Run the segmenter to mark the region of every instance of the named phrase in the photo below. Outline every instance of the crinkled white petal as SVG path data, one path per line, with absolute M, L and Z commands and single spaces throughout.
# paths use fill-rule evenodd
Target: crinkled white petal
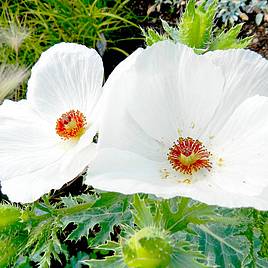
M 66 151 L 58 141 L 55 136 L 56 134 L 50 130 L 50 128 L 46 121 L 42 120 L 31 108 L 26 101 L 15 102 L 7 100 L 0 107 L 0 173 L 3 178 L 11 176 L 15 176 L 25 174 L 44 167 L 58 160 Z
M 66 154 L 62 159 L 37 171 L 19 176 L 11 177 L 6 180 L 1 181 L 2 192 L 7 195 L 9 199 L 13 202 L 17 202 L 26 203 L 33 202 L 52 189 L 57 189 L 61 188 L 64 184 L 72 180 L 84 170 L 88 163 L 92 158 L 95 154 L 96 148 L 95 144 L 90 144 L 88 147 L 75 153 L 70 154 Z
M 222 188 L 234 194 L 239 193 L 249 195 L 257 195 L 261 193 L 264 187 L 268 187 L 268 164 L 268 105 L 268 97 L 255 96 L 248 99 L 241 104 L 235 111 L 213 141 L 212 152 L 217 159 L 221 158 L 221 165 L 215 164 L 213 177 L 213 181 L 219 185 Z
M 93 121 L 98 121 L 102 128 L 104 128 L 107 122 L 103 122 L 103 112 L 105 117 L 105 111 L 107 111 L 110 109 L 114 110 L 114 107 L 111 105 L 114 105 L 119 109 L 121 110 L 125 108 L 123 100 L 121 96 L 119 94 L 119 98 L 118 100 L 115 96 L 114 91 L 116 88 L 116 84 L 121 78 L 125 71 L 135 64 L 136 59 L 139 54 L 142 53 L 143 49 L 139 48 L 136 50 L 129 56 L 124 60 L 117 65 L 113 71 L 109 76 L 107 80 L 103 86 L 103 93 L 101 97 L 94 110 L 94 114 L 93 115 L 94 119 L 97 118 L 98 119 Z M 105 129 L 104 131 L 100 131 L 104 133 L 106 133 Z
M 32 69 L 32 73 L 28 85 L 27 99 L 31 104 L 40 114 L 44 119 L 50 121 L 54 128 L 57 119 L 64 113 L 72 109 L 81 111 L 86 116 L 88 123 L 91 122 L 91 115 L 102 91 L 103 73 L 103 66 L 101 58 L 94 49 L 90 49 L 82 45 L 67 43 L 60 43 L 52 47 L 43 53 L 38 61 Z
M 167 42 L 160 42 L 136 54 L 135 59 L 126 66 L 124 72 L 121 68 L 120 76 L 114 76 L 111 83 L 109 83 L 109 78 L 105 87 L 106 91 L 110 93 L 109 98 L 103 112 L 103 122 L 100 131 L 99 147 L 115 147 L 123 149 L 129 149 L 125 139 L 135 141 L 135 134 L 142 131 L 154 139 L 154 143 L 158 143 L 166 145 L 170 145 L 177 139 L 179 135 L 188 136 L 190 135 L 198 137 L 203 130 L 209 123 L 221 98 L 224 79 L 220 68 L 212 64 L 211 61 L 196 55 L 192 50 L 183 45 Z M 136 129 L 133 128 L 133 121 L 137 125 Z M 131 147 L 138 146 L 136 143 L 129 146 Z M 211 79 L 206 79 L 209 72 Z M 128 120 L 126 114 L 129 114 L 130 121 Z M 124 144 L 120 144 L 120 138 Z M 129 133 L 126 135 L 119 133 Z
M 116 86 L 118 90 L 125 91 L 127 104 L 127 109 L 132 116 L 148 134 L 159 141 L 171 144 L 179 135 L 186 136 L 199 137 L 200 133 L 206 128 L 213 115 L 222 95 L 222 90 L 224 82 L 224 78 L 220 69 L 205 58 L 196 55 L 193 50 L 183 45 L 166 41 L 160 42 L 144 50 L 137 58 L 135 64 L 122 78 Z M 206 78 L 209 73 L 210 79 Z
M 256 94 L 268 96 L 268 81 L 267 77 L 268 69 L 268 61 L 258 54 L 249 50 L 243 49 L 232 49 L 228 50 L 220 50 L 206 53 L 203 57 L 210 59 L 214 64 L 221 68 L 225 78 L 225 80 L 223 97 L 213 119 L 210 121 L 209 131 L 205 135 L 215 135 L 221 128 L 229 117 L 234 111 L 238 105 L 242 103 L 247 98 Z M 210 79 L 210 74 L 208 74 L 208 79 Z
M 126 110 L 127 103 L 126 102 L 123 94 L 118 94 L 113 90 L 117 90 L 117 84 L 126 70 L 129 70 L 135 63 L 138 56 L 142 53 L 143 49 L 138 49 L 118 65 L 111 74 L 104 86 L 104 93 L 99 103 L 99 110 L 98 108 L 100 127 L 99 138 L 102 142 L 98 143 L 99 149 L 111 145 L 112 143 L 115 148 L 128 150 L 133 152 L 140 153 L 153 160 L 161 160 L 158 158 L 163 156 L 159 152 L 164 150 L 163 145 L 158 141 L 151 138 L 140 126 Z M 109 113 L 109 120 L 107 120 L 107 113 Z
M 263 193 L 268 192 L 268 187 L 259 195 L 254 196 L 240 193 L 235 194 L 220 187 L 211 180 L 201 180 L 191 184 L 186 184 L 174 179 L 166 179 L 161 176 L 161 171 L 165 163 L 161 162 L 152 161 L 136 154 L 127 151 L 123 151 L 115 149 L 104 149 L 99 151 L 95 159 L 87 172 L 86 183 L 98 189 L 109 191 L 120 192 L 125 194 L 144 193 L 153 194 L 159 197 L 170 198 L 177 196 L 181 196 L 190 197 L 196 200 L 212 205 L 217 205 L 231 208 L 236 207 L 254 207 L 261 210 L 268 210 L 268 196 Z

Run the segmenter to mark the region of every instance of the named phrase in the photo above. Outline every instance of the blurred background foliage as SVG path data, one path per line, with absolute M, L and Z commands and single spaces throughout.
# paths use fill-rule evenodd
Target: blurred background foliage
M 18 64 L 25 67 L 30 67 L 36 62 L 42 52 L 58 42 L 73 42 L 96 48 L 103 57 L 105 50 L 115 50 L 120 57 L 129 55 L 127 51 L 120 47 L 120 43 L 135 39 L 136 37 L 126 36 L 125 29 L 129 32 L 133 28 L 139 30 L 135 22 L 137 18 L 131 10 L 127 6 L 128 0 L 124 1 L 120 0 L 51 0 L 44 1 L 31 0 L 7 0 L 1 1 L 0 12 L 0 63 L 11 64 Z M 25 96 L 25 86 L 22 93 L 16 98 L 21 98 Z

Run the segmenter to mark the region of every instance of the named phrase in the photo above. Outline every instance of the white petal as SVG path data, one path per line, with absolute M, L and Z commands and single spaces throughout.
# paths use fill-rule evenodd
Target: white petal
M 36 114 L 29 106 L 26 101 L 15 102 L 9 101 L 5 101 L 0 107 L 0 173 L 1 177 L 14 176 L 21 175 L 39 169 L 56 161 L 67 151 L 62 147 L 56 138 L 54 133 L 50 131 L 49 125 Z
M 220 69 L 212 64 L 210 61 L 200 56 L 195 55 L 191 49 L 179 44 L 176 45 L 167 41 L 165 42 L 160 42 L 142 51 L 136 58 L 134 64 L 121 73 L 120 78 L 115 79 L 109 85 L 110 92 L 114 92 L 112 93 L 109 100 L 111 104 L 105 109 L 104 124 L 110 125 L 104 130 L 112 137 L 100 139 L 100 144 L 105 143 L 109 146 L 115 146 L 119 139 L 113 140 L 113 132 L 118 129 L 118 133 L 125 132 L 124 128 L 130 128 L 125 119 L 120 122 L 121 116 L 125 113 L 129 113 L 132 119 L 140 128 L 157 142 L 170 145 L 177 139 L 179 135 L 195 137 L 199 135 L 202 130 L 206 128 L 220 100 L 223 84 L 223 77 Z M 179 134 L 177 130 L 181 130 L 184 132 Z M 209 73 L 211 79 L 206 79 Z M 118 123 L 113 127 L 114 121 Z M 133 130 L 134 133 L 138 132 Z
M 249 50 L 241 49 L 230 49 L 232 50 L 216 51 L 207 53 L 203 56 L 209 59 L 215 64 L 221 68 L 225 77 L 224 94 L 220 104 L 214 117 L 210 124 L 210 133 L 206 135 L 215 135 L 220 129 L 239 104 L 249 97 L 258 94 L 268 96 L 268 81 L 267 77 L 268 69 L 268 61 L 258 54 Z
M 100 120 L 98 120 L 104 127 L 106 123 L 103 123 L 103 111 L 109 111 L 110 108 L 112 113 L 113 109 L 114 110 L 110 103 L 112 99 L 114 102 L 115 100 L 114 95 L 114 90 L 116 90 L 116 84 L 118 80 L 120 80 L 125 71 L 135 64 L 136 59 L 139 54 L 142 53 L 143 49 L 142 48 L 138 48 L 129 56 L 124 60 L 117 65 L 113 71 L 109 76 L 103 87 L 103 93 L 101 97 L 99 102 L 97 104 L 94 115 Z M 117 102 L 112 104 L 114 105 L 118 105 L 120 103 L 120 107 L 124 104 L 119 101 L 121 100 L 116 100 L 116 101 Z M 104 109 L 108 104 L 109 108 Z
M 98 152 L 96 157 L 89 166 L 89 168 L 85 183 L 99 189 L 124 193 L 129 194 L 150 190 L 146 186 L 151 185 L 150 191 L 154 185 L 153 181 L 157 182 L 160 173 L 160 169 L 162 165 L 161 162 L 152 161 L 134 153 L 113 149 L 103 149 Z
M 29 203 L 34 201 L 41 197 L 43 194 L 47 193 L 52 189 L 57 189 L 61 188 L 64 184 L 70 181 L 82 172 L 87 165 L 89 158 L 90 160 L 94 154 L 95 156 L 95 145 L 91 143 L 91 145 L 78 152 L 74 155 L 72 153 L 72 162 L 69 154 L 65 155 L 61 160 L 54 163 L 44 168 L 31 173 L 26 174 L 22 176 L 13 177 L 7 180 L 1 181 L 2 191 L 3 193 L 8 195 L 9 199 L 13 202 Z
M 166 198 L 168 198 L 177 196 L 181 196 L 190 197 L 195 200 L 205 203 L 209 205 L 215 205 L 223 207 L 233 208 L 242 207 L 253 207 L 260 210 L 268 210 L 268 200 L 267 195 L 261 195 L 253 196 L 245 194 L 238 193 L 231 193 L 216 185 L 211 182 L 207 181 L 199 181 L 199 182 L 184 186 L 171 187 L 165 189 L 167 195 L 163 194 L 159 196 Z M 188 186 L 188 191 L 186 190 Z
M 142 128 L 153 137 L 171 143 L 173 143 L 179 135 L 177 131 L 181 131 L 183 136 L 199 137 L 200 133 L 206 128 L 218 105 L 221 97 L 224 80 L 220 69 L 212 64 L 209 60 L 195 54 L 192 49 L 182 45 L 169 42 L 162 42 L 145 50 L 138 58 L 131 74 L 128 75 L 130 81 L 126 84 L 129 88 L 128 109 L 134 119 L 141 124 Z M 207 78 L 209 73 L 210 79 Z
M 218 184 L 218 186 L 234 194 L 239 193 L 254 196 L 259 195 L 263 190 L 263 188 L 268 186 L 268 164 L 267 166 L 268 158 L 268 98 L 266 97 L 255 96 L 244 101 L 235 111 L 223 128 L 215 138 L 213 147 L 212 148 L 214 156 L 222 159 L 222 165 L 213 167 L 215 171 L 213 181 Z
M 113 149 L 104 149 L 99 151 L 96 158 L 89 167 L 85 183 L 99 189 L 109 191 L 120 192 L 125 194 L 144 193 L 153 194 L 159 197 L 170 198 L 177 196 L 181 196 L 190 197 L 196 200 L 212 205 L 216 205 L 228 207 L 253 207 L 264 210 L 268 208 L 268 196 L 263 194 L 255 196 L 238 193 L 234 194 L 220 187 L 216 184 L 209 177 L 190 184 L 184 184 L 175 179 L 166 179 L 161 176 L 161 171 L 166 163 L 160 162 L 152 161 L 136 154 L 130 152 Z M 268 187 L 266 191 L 268 192 Z
M 28 84 L 28 89 L 27 98 L 33 106 L 45 120 L 49 120 L 54 127 L 56 120 L 64 113 L 72 109 L 81 111 L 87 118 L 90 123 L 92 110 L 95 106 L 101 93 L 101 88 L 103 80 L 103 67 L 101 58 L 94 49 L 89 49 L 82 45 L 67 43 L 61 43 L 52 47 L 42 54 L 38 61 L 32 69 L 32 74 Z
M 140 126 L 126 110 L 126 102 L 122 93 L 117 94 L 114 90 L 117 90 L 117 84 L 126 70 L 130 69 L 135 63 L 136 58 L 142 53 L 143 49 L 138 49 L 116 67 L 114 71 L 112 72 L 104 86 L 104 92 L 98 105 L 100 109 L 95 109 L 99 111 L 100 122 L 99 141 L 98 146 L 101 148 L 109 147 L 111 142 L 115 148 L 127 150 L 141 154 L 153 160 L 157 160 L 163 156 L 160 152 L 163 147 L 161 143 L 151 138 Z

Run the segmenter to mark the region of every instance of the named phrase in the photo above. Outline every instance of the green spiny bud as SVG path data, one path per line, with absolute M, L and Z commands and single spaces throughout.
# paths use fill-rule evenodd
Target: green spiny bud
M 21 213 L 19 208 L 13 206 L 7 205 L 1 205 L 0 208 L 0 229 L 6 227 L 7 227 L 19 221 Z
M 123 251 L 124 260 L 128 267 L 137 268 L 162 268 L 167 267 L 170 262 L 172 250 L 172 248 L 169 242 L 169 237 L 167 233 L 156 228 L 152 227 L 145 227 L 139 231 L 134 234 L 130 239 L 124 242 L 122 247 Z

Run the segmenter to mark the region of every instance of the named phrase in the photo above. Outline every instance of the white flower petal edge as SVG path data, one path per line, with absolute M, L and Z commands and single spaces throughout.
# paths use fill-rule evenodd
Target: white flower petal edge
M 213 205 L 232 207 L 247 207 L 251 206 L 260 209 L 268 209 L 268 200 L 265 196 L 267 185 L 265 165 L 259 162 L 258 167 L 254 169 L 254 165 L 249 165 L 247 170 L 251 169 L 252 178 L 248 177 L 245 184 L 241 171 L 244 167 L 243 160 L 248 164 L 246 157 L 252 153 L 257 162 L 259 152 L 252 150 L 252 146 L 247 146 L 248 152 L 243 147 L 243 156 L 239 162 L 239 152 L 230 151 L 232 147 L 239 151 L 241 144 L 249 144 L 258 136 L 265 144 L 264 131 L 268 125 L 267 116 L 262 115 L 267 108 L 267 99 L 263 97 L 253 98 L 242 104 L 244 100 L 262 90 L 258 85 L 265 85 L 267 79 L 265 75 L 258 77 L 258 83 L 249 77 L 245 92 L 242 83 L 244 76 L 238 72 L 234 72 L 233 76 L 227 71 L 227 51 L 221 64 L 219 56 L 197 56 L 188 48 L 179 44 L 175 45 L 165 41 L 143 50 L 121 73 L 121 78 L 115 79 L 109 85 L 110 97 L 103 112 L 103 122 L 101 123 L 97 157 L 91 164 L 87 176 L 86 183 L 100 189 L 132 194 L 137 192 L 150 193 L 166 198 L 177 196 L 186 196 Z M 173 170 L 167 158 L 168 151 L 180 136 L 185 137 L 189 136 L 202 141 L 205 147 L 212 155 L 210 160 L 212 165 L 211 171 L 201 170 L 190 176 L 190 180 L 183 173 Z M 235 120 L 244 120 L 246 125 L 246 119 L 252 118 L 255 111 L 260 118 L 254 119 L 259 128 L 252 127 L 250 134 L 251 139 L 242 135 L 240 141 L 236 140 L 236 147 L 226 144 L 229 154 L 225 154 L 221 147 L 226 143 L 216 137 L 224 134 L 228 128 L 228 124 L 239 125 Z M 268 67 L 267 61 L 244 50 L 239 50 L 236 58 L 238 69 L 243 68 L 247 62 L 247 68 L 255 71 L 254 66 Z M 235 159 L 234 155 L 238 156 L 229 168 L 225 166 L 229 159 Z M 235 82 L 235 75 L 241 83 L 235 84 L 230 83 L 229 79 Z M 224 113 L 229 106 L 231 111 L 226 119 Z M 198 83 L 192 82 L 195 78 L 197 72 Z M 221 122 L 218 126 L 214 128 L 217 119 Z M 212 74 L 216 75 L 216 79 L 209 79 Z M 197 64 L 188 67 L 189 62 Z M 205 75 L 207 83 L 200 74 Z M 183 69 L 186 64 L 188 72 Z M 168 168 L 169 175 L 164 174 Z M 228 136 L 229 142 L 233 138 Z M 238 63 L 239 56 L 242 60 Z M 246 109 L 249 104 L 250 110 Z M 235 132 L 233 128 L 231 134 Z
M 234 194 L 239 193 L 249 196 L 258 196 L 268 184 L 268 164 L 267 166 L 268 158 L 268 97 L 256 96 L 247 99 L 240 105 L 230 117 L 220 132 L 216 135 L 211 148 L 216 159 L 222 159 L 220 166 L 215 164 L 214 172 L 211 171 L 212 181 L 220 187 Z M 267 206 L 268 204 L 268 196 L 267 198 Z
M 72 155 L 74 161 L 70 161 L 69 155 L 64 156 L 61 160 L 54 163 L 42 169 L 20 176 L 15 176 L 7 180 L 1 181 L 2 192 L 8 195 L 10 201 L 15 202 L 27 203 L 32 202 L 36 200 L 46 193 L 53 189 L 57 189 L 61 188 L 64 184 L 73 179 L 80 173 L 84 170 L 88 163 L 95 155 L 95 143 L 88 146 Z
M 144 193 L 153 194 L 159 197 L 166 198 L 170 198 L 180 196 L 190 197 L 196 200 L 212 205 L 217 205 L 231 208 L 238 207 L 254 207 L 260 210 L 267 210 L 268 205 L 267 196 L 263 193 L 268 192 L 268 188 L 264 188 L 262 193 L 257 196 L 249 196 L 238 193 L 234 194 L 208 181 L 206 182 L 202 181 L 196 184 L 187 185 L 175 181 L 162 179 L 160 171 L 164 163 L 152 161 L 133 153 L 116 149 L 107 148 L 98 152 L 97 156 L 89 169 L 86 182 L 98 189 L 109 191 L 118 192 L 125 194 Z
M 268 96 L 268 80 L 265 78 L 268 72 L 268 61 L 258 54 L 249 50 L 241 49 L 230 49 L 232 50 L 215 51 L 207 53 L 203 56 L 209 59 L 215 64 L 220 67 L 224 75 L 225 79 L 223 98 L 210 125 L 214 129 L 210 129 L 215 135 L 240 103 L 246 98 L 257 94 L 265 96 Z
M 82 45 L 67 43 L 61 43 L 55 45 L 43 53 L 38 61 L 32 69 L 32 73 L 28 83 L 27 99 L 40 115 L 46 120 L 50 120 L 54 123 L 56 119 L 60 117 L 64 113 L 72 109 L 77 109 L 83 113 L 91 123 L 91 117 L 92 111 L 96 104 L 102 92 L 103 74 L 104 73 L 102 59 L 94 49 L 90 49 Z
M 60 43 L 44 52 L 39 60 L 33 68 L 26 100 L 18 102 L 6 101 L 0 107 L 0 119 L 2 123 L 0 127 L 0 180 L 3 187 L 3 192 L 7 194 L 12 201 L 25 202 L 31 202 L 50 190 L 59 188 L 65 183 L 71 180 L 83 170 L 95 156 L 95 145 L 92 141 L 97 132 L 98 119 L 95 110 L 102 92 L 103 69 L 102 60 L 95 50 L 76 44 Z M 72 119 L 68 119 L 71 110 L 78 111 L 83 114 L 70 115 Z M 76 132 L 71 132 L 81 120 L 81 125 Z M 62 129 L 67 129 L 67 135 Z M 69 123 L 65 123 L 66 119 Z

